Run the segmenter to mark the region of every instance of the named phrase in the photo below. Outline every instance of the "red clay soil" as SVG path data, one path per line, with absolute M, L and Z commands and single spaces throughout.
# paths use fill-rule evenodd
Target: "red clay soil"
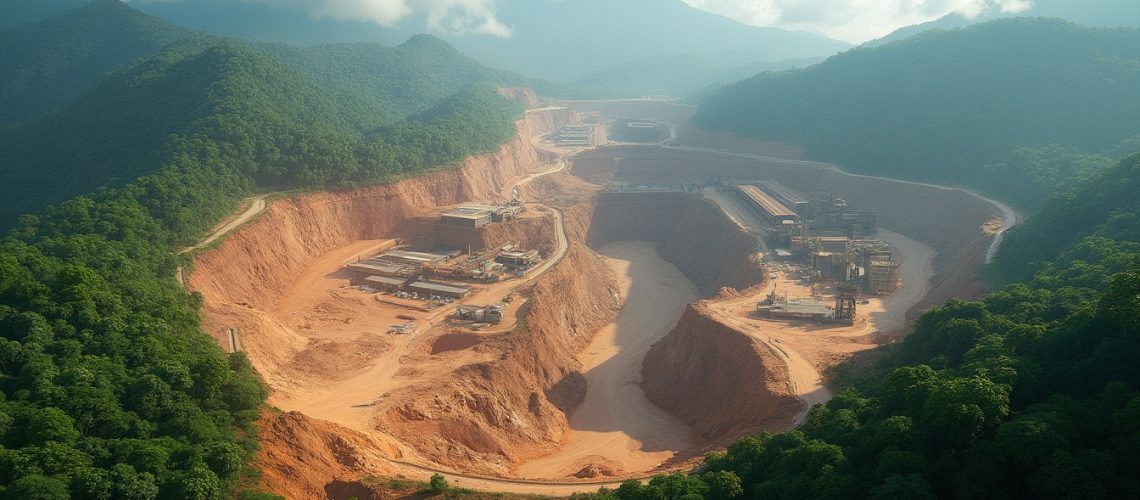
M 461 367 L 451 377 L 393 391 L 378 401 L 376 424 L 412 447 L 431 461 L 463 470 L 489 474 L 508 474 L 511 464 L 553 451 L 562 441 L 567 430 L 566 413 L 580 402 L 585 390 L 576 355 L 600 327 L 612 321 L 618 310 L 617 298 L 606 290 L 613 290 L 604 265 L 594 253 L 580 243 L 572 243 L 567 256 L 535 285 L 524 328 L 510 334 L 506 351 L 498 360 Z M 566 307 L 568 298 L 573 298 L 573 307 Z
M 226 326 L 240 325 L 245 351 L 279 398 L 314 380 L 335 383 L 342 360 L 389 356 L 406 348 L 411 354 L 371 369 L 400 370 L 399 384 L 371 394 L 347 394 L 343 403 L 368 402 L 350 429 L 290 413 L 263 420 L 263 449 L 258 459 L 268 487 L 294 498 L 320 498 L 333 480 L 355 481 L 363 471 L 385 474 L 379 456 L 400 457 L 488 475 L 509 475 L 515 464 L 556 451 L 567 438 L 567 416 L 582 401 L 586 388 L 578 356 L 602 327 L 615 321 L 622 301 L 606 263 L 588 245 L 635 238 L 658 242 L 658 252 L 709 294 L 722 286 L 744 287 L 760 282 L 765 274 L 753 257 L 756 242 L 713 207 L 692 194 L 596 194 L 598 188 L 560 173 L 528 183 L 523 194 L 548 205 L 515 223 L 472 236 L 474 242 L 519 241 L 530 246 L 550 245 L 553 210 L 559 209 L 570 244 L 565 257 L 520 294 L 528 300 L 524 318 L 514 331 L 488 336 L 477 347 L 437 329 L 415 340 L 352 332 L 333 339 L 320 338 L 321 330 L 303 331 L 303 320 L 280 311 L 297 279 L 318 262 L 357 254 L 403 232 L 428 231 L 404 220 L 427 217 L 440 206 L 501 196 L 513 180 L 548 167 L 541 164 L 552 159 L 535 150 L 529 139 L 568 121 L 568 109 L 529 111 L 517 139 L 495 154 L 469 160 L 457 171 L 438 172 L 384 186 L 299 196 L 276 201 L 260 216 L 196 259 L 189 286 L 202 293 L 205 326 L 220 335 Z M 647 394 L 717 444 L 765 424 L 784 425 L 799 408 L 771 355 L 747 336 L 703 317 L 698 308 L 690 308 L 668 337 L 650 351 L 643 373 Z M 937 190 L 851 182 L 832 173 L 780 168 L 657 148 L 622 148 L 587 154 L 574 162 L 575 175 L 604 174 L 661 182 L 694 176 L 691 165 L 700 165 L 700 177 L 772 170 L 771 176 L 794 188 L 831 187 L 856 205 L 880 211 L 880 224 L 942 249 L 943 266 L 952 268 L 975 257 L 973 237 L 984 254 L 986 239 L 972 236 L 992 213 Z M 354 292 L 337 293 L 314 309 L 314 323 L 347 325 L 366 306 Z M 424 376 L 419 361 L 457 360 Z M 923 220 L 940 220 L 939 228 L 925 227 Z M 941 277 L 948 290 L 955 290 L 949 275 Z M 946 213 L 962 214 L 949 221 Z
M 653 403 L 672 412 L 699 432 L 708 442 L 708 450 L 725 445 L 741 436 L 767 429 L 788 428 L 803 405 L 792 393 L 782 361 L 767 347 L 747 336 L 710 318 L 702 303 L 689 306 L 671 333 L 663 340 L 652 347 L 643 366 L 643 389 Z
M 437 223 L 438 217 L 433 216 L 413 219 L 404 222 L 390 236 L 403 240 L 416 242 L 417 246 L 426 249 L 464 249 L 471 248 L 478 249 L 495 247 L 506 242 L 514 243 L 524 248 L 537 250 L 543 255 L 550 255 L 553 251 L 555 238 L 553 232 L 552 215 L 549 210 L 539 207 L 530 207 L 520 218 L 508 223 L 498 223 L 475 228 L 466 228 L 454 226 L 446 226 L 446 230 Z
M 320 420 L 309 418 L 299 412 L 273 413 L 264 413 L 258 423 L 260 448 L 254 465 L 261 471 L 261 487 L 289 498 L 325 498 L 325 485 L 336 479 L 355 479 L 368 475 L 392 474 L 394 470 L 383 457 L 399 457 L 399 449 L 358 432 Z

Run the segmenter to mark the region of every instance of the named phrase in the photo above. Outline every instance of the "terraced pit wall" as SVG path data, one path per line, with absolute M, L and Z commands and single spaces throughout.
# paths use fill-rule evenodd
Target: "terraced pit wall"
M 755 255 L 759 250 L 754 238 L 741 230 L 714 205 L 693 194 L 676 192 L 660 193 L 600 193 L 597 199 L 587 239 L 591 247 L 597 248 L 611 241 L 626 240 L 652 241 L 659 243 L 658 253 L 676 266 L 697 285 L 703 295 L 714 295 L 720 287 L 745 288 L 761 283 L 764 276 L 763 269 Z

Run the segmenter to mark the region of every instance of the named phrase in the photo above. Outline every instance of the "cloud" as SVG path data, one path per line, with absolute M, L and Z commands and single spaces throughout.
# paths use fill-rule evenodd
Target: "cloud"
M 441 33 L 487 35 L 506 38 L 511 36 L 512 29 L 496 18 L 497 10 L 495 0 L 132 0 L 138 2 L 180 3 L 196 1 L 205 3 L 212 2 L 226 2 L 251 3 L 306 12 L 316 19 L 331 19 L 339 21 L 373 22 L 386 26 L 394 26 L 413 17 L 422 16 L 426 19 L 425 29 Z
M 810 31 L 853 43 L 858 43 L 883 36 L 901 27 L 930 21 L 951 13 L 957 13 L 972 19 L 995 10 L 1004 13 L 1018 13 L 1032 8 L 1033 0 L 683 0 L 694 7 L 723 15 L 750 25 L 769 26 Z
M 496 7 L 493 0 L 413 0 L 427 15 L 427 26 L 432 30 L 455 34 L 474 34 L 489 35 L 504 38 L 509 38 L 513 30 L 498 20 L 496 16 Z

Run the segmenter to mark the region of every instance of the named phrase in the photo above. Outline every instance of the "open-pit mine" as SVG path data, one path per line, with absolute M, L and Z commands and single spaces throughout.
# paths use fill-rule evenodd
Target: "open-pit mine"
M 425 478 L 437 470 L 459 486 L 562 495 L 691 465 L 699 457 L 749 433 L 790 428 L 803 419 L 811 405 L 828 401 L 824 370 L 898 337 L 921 310 L 948 298 L 976 294 L 971 278 L 1003 223 L 1000 207 L 970 193 L 948 188 L 849 175 L 827 166 L 659 143 L 605 144 L 613 120 L 601 106 L 577 112 L 571 107 L 534 107 L 518 123 L 519 135 L 495 154 L 469 159 L 463 166 L 385 185 L 279 198 L 195 259 L 186 285 L 202 295 L 204 324 L 226 349 L 243 351 L 271 388 L 270 404 L 278 410 L 262 418 L 259 466 L 268 489 L 299 498 L 331 495 L 367 474 Z

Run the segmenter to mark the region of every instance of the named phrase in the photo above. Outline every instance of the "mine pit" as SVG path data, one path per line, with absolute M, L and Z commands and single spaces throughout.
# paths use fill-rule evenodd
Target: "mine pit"
M 480 345 L 482 341 L 478 336 L 470 334 L 454 333 L 441 335 L 432 341 L 430 353 L 434 355 L 446 352 L 464 350 Z
M 460 169 L 354 191 L 303 195 L 274 202 L 261 217 L 197 258 L 188 284 L 203 297 L 204 323 L 213 332 L 237 331 L 246 354 L 271 387 L 271 405 L 329 423 L 333 432 L 365 436 L 385 459 L 483 476 L 561 481 L 634 478 L 680 466 L 749 432 L 786 429 L 801 421 L 810 405 L 830 398 L 821 374 L 830 366 L 890 340 L 923 305 L 967 289 L 962 270 L 977 268 L 991 236 L 980 229 L 995 218 L 995 208 L 962 193 L 697 151 L 641 146 L 598 148 L 564 158 L 544 154 L 525 133 L 503 151 Z M 933 226 L 931 216 L 950 213 L 960 216 Z M 850 297 L 836 282 L 860 282 Z M 776 317 L 788 309 L 811 313 L 804 317 Z M 827 212 L 802 219 L 806 209 Z M 547 130 L 566 122 L 551 118 Z

